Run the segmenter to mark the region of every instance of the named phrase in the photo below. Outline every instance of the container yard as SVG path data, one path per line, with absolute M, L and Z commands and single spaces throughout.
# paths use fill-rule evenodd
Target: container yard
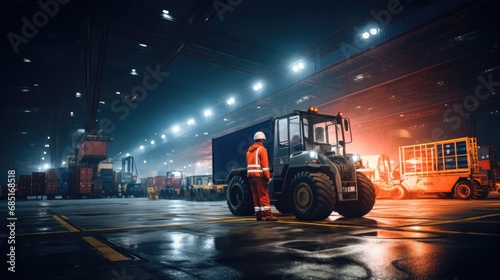
M 0 155 L 0 245 L 2 279 L 101 280 L 176 279 L 497 279 L 500 244 L 500 167 L 498 162 L 500 141 L 500 12 L 498 0 L 442 0 L 274 1 L 256 0 L 128 1 L 42 0 L 38 1 L 3 1 L 2 29 L 0 121 L 3 135 Z

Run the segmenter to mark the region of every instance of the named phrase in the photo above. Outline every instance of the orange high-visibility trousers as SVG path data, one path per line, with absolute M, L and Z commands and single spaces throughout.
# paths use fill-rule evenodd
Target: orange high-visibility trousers
M 255 213 L 262 212 L 266 216 L 272 215 L 270 203 L 269 192 L 265 178 L 251 178 L 249 181 L 251 187 L 254 205 Z

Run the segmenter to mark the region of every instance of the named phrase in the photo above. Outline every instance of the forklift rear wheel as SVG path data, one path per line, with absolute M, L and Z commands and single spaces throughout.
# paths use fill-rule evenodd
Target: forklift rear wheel
M 255 213 L 252 194 L 250 186 L 248 180 L 243 178 L 240 176 L 235 176 L 230 179 L 227 189 L 226 196 L 227 205 L 229 209 L 233 215 L 238 216 L 249 216 Z

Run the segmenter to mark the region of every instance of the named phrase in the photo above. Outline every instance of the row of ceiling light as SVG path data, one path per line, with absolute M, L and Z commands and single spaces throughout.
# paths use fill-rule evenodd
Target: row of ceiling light
M 290 69 L 294 72 L 299 72 L 304 69 L 305 69 L 305 65 L 303 61 L 298 61 L 290 65 Z M 251 87 L 254 92 L 262 92 L 264 89 L 264 83 L 261 81 L 256 81 Z M 173 125 L 170 130 L 174 136 L 181 133 L 181 125 Z M 232 106 L 236 104 L 236 98 L 232 96 L 227 98 L 225 102 L 228 106 Z M 202 113 L 205 118 L 213 117 L 213 113 L 212 109 L 205 109 Z M 195 119 L 191 118 L 186 121 L 189 130 L 196 124 Z M 159 134 L 162 143 L 167 143 L 167 137 L 165 133 Z M 153 147 L 158 143 L 154 140 L 150 140 L 146 139 L 144 141 L 149 143 Z M 144 151 L 147 147 L 143 144 L 140 144 L 137 152 Z M 137 75 L 135 69 L 132 69 L 131 74 L 133 75 Z M 158 137 L 157 133 L 154 133 L 154 136 L 152 138 Z M 208 132 L 203 132 L 203 135 L 208 135 Z M 196 134 L 193 136 L 197 137 L 200 135 Z M 123 153 L 121 152 L 117 155 L 122 155 Z M 228 121 L 228 119 L 224 119 L 224 121 Z M 119 92 L 116 93 L 119 94 Z

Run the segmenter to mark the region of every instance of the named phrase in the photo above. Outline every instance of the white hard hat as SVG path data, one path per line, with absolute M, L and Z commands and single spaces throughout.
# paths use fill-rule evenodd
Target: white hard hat
M 264 133 L 260 131 L 256 132 L 254 136 L 254 140 L 266 140 L 266 137 Z

